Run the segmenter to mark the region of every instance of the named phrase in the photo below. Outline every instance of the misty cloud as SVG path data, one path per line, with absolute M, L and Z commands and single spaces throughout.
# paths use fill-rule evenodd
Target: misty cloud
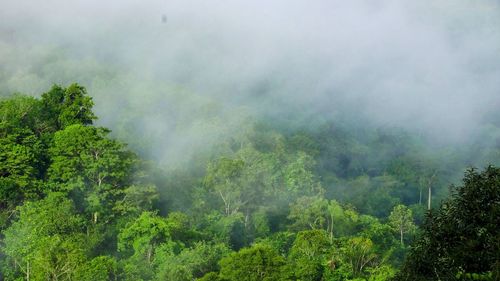
M 39 4 L 33 1 L 3 0 L 0 16 L 0 93 L 20 92 L 38 94 L 48 89 L 52 83 L 78 82 L 86 86 L 96 102 L 96 110 L 101 119 L 100 123 L 120 133 L 131 130 L 147 137 L 150 146 L 164 159 L 181 157 L 194 148 L 201 147 L 227 133 L 235 133 L 240 124 L 252 116 L 266 116 L 273 118 L 301 110 L 297 114 L 336 118 L 339 114 L 368 120 L 378 126 L 400 126 L 450 141 L 466 139 L 483 123 L 486 115 L 500 107 L 500 4 L 496 1 L 366 1 L 362 0 L 348 1 L 166 1 L 68 1 L 52 0 Z M 163 22 L 164 14 L 169 21 Z

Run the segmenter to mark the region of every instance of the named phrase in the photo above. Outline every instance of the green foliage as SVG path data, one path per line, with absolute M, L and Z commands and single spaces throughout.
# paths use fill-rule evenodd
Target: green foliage
M 120 214 L 127 215 L 137 216 L 143 211 L 150 211 L 159 199 L 159 194 L 156 186 L 150 184 L 146 185 L 138 184 L 133 185 L 129 186 L 124 189 L 122 199 L 117 201 L 115 205 L 112 210 Z
M 291 221 L 290 228 L 294 230 L 317 229 L 323 229 L 328 233 L 331 240 L 335 236 L 339 237 L 349 235 L 355 233 L 359 223 L 359 214 L 353 210 L 342 207 L 337 201 L 333 200 L 329 201 L 319 196 L 314 197 L 302 197 L 297 199 L 290 207 L 290 212 L 288 219 Z
M 186 245 L 190 245 L 190 244 L 198 239 L 200 235 L 194 228 L 190 218 L 186 214 L 179 212 L 171 212 L 167 217 L 165 221 L 166 223 L 167 230 L 172 240 L 181 242 Z
M 76 124 L 55 133 L 52 147 L 49 150 L 52 162 L 48 170 L 48 174 L 51 190 L 68 192 L 88 214 L 91 214 L 95 223 L 102 214 L 105 220 L 109 220 L 114 204 L 125 196 L 126 184 L 130 182 L 130 172 L 135 159 L 134 155 L 124 149 L 124 145 L 107 137 L 109 130 Z
M 6 137 L 0 139 L 0 185 L 3 187 L 0 191 L 0 206 L 11 209 L 25 199 L 34 199 L 39 197 L 40 191 L 40 179 L 43 172 L 42 164 L 43 145 L 31 131 L 26 129 L 26 130 L 19 131 L 14 134 L 10 134 Z
M 500 169 L 489 166 L 484 172 L 480 173 L 472 169 L 467 172 L 463 181 L 463 186 L 456 188 L 450 200 L 444 202 L 440 208 L 429 215 L 422 228 L 422 234 L 412 247 L 410 252 L 401 272 L 398 276 L 397 280 L 429 280 L 437 278 L 444 280 L 454 280 L 458 272 L 474 273 L 481 273 L 494 271 L 498 264 L 500 250 L 499 246 L 500 236 L 498 229 L 500 222 Z
M 16 206 L 20 204 L 23 200 L 39 198 L 41 181 L 46 168 L 46 160 L 44 157 L 45 147 L 43 142 L 37 137 L 37 123 L 39 107 L 37 100 L 31 97 L 16 95 L 10 99 L 0 100 L 0 228 L 4 227 Z
M 143 212 L 140 216 L 126 225 L 118 234 L 118 251 L 121 252 L 126 259 L 121 259 L 121 266 L 125 280 L 150 280 L 156 275 L 154 271 L 160 261 L 165 261 L 166 257 L 172 255 L 176 255 L 182 250 L 183 246 L 182 242 L 173 241 L 169 230 L 172 228 L 165 218 L 159 216 L 155 213 L 151 212 Z M 174 225 L 173 229 L 177 228 Z
M 370 281 L 384 281 L 389 280 L 394 277 L 397 272 L 394 268 L 388 265 L 384 265 L 373 268 L 367 270 L 369 276 L 367 280 Z
M 28 129 L 31 131 L 36 132 L 38 122 L 40 118 L 38 115 L 40 114 L 39 102 L 35 98 L 21 95 L 15 95 L 8 99 L 0 99 L 0 136 L 3 138 L 11 134 L 14 134 L 18 131 L 22 131 Z
M 201 278 L 195 279 L 198 281 L 219 281 L 223 280 L 219 277 L 218 273 L 212 272 L 205 275 Z
M 225 244 L 209 244 L 201 242 L 194 244 L 193 248 L 186 248 L 177 255 L 175 253 L 169 252 L 165 255 L 160 254 L 156 257 L 155 262 L 157 269 L 156 279 L 159 280 L 184 281 L 189 281 L 203 276 L 210 272 L 217 271 L 219 270 L 218 261 L 229 253 L 229 250 Z
M 345 241 L 340 249 L 339 257 L 341 262 L 349 267 L 353 277 L 361 277 L 365 275 L 368 268 L 372 266 L 377 265 L 377 255 L 376 255 L 373 243 L 370 239 L 362 237 L 355 237 L 349 239 Z
M 284 180 L 287 188 L 289 192 L 300 194 L 313 194 L 322 191 L 320 184 L 316 180 L 312 170 L 315 164 L 314 158 L 303 152 L 299 152 L 296 158 L 291 162 L 284 168 Z
M 33 280 L 43 280 L 57 278 L 66 280 L 72 278 L 79 267 L 86 262 L 86 256 L 92 246 L 87 236 L 83 234 L 84 224 L 82 219 L 75 211 L 73 204 L 61 194 L 53 193 L 43 200 L 32 202 L 27 202 L 22 206 L 18 208 L 19 219 L 4 231 L 4 246 L 2 250 L 7 257 L 7 266 L 11 266 L 19 273 L 27 275 L 31 273 Z
M 87 125 L 92 123 L 92 121 L 97 118 L 92 111 L 93 103 L 92 98 L 88 96 L 85 88 L 77 84 L 73 84 L 66 88 L 54 85 L 50 91 L 42 95 L 41 106 L 42 118 L 49 121 L 47 125 L 55 130 L 60 130 L 70 125 L 77 124 Z
M 42 194 L 42 180 L 44 180 L 49 161 L 47 150 L 54 132 L 70 124 L 90 124 L 95 117 L 92 111 L 92 99 L 87 96 L 85 89 L 75 83 L 66 89 L 55 85 L 51 91 L 43 95 L 41 100 L 21 95 L 16 95 L 11 98 L 0 101 L 0 213 L 0 217 L 6 224 L 10 212 L 23 200 L 38 199 Z
M 220 274 L 221 279 L 232 281 L 265 281 L 280 280 L 281 270 L 286 261 L 272 248 L 265 245 L 256 245 L 249 248 L 245 248 L 222 259 L 220 262 L 221 269 Z
M 402 131 L 389 129 L 352 128 L 341 121 L 312 123 L 307 128 L 277 121 L 250 118 L 244 113 L 234 113 L 242 127 L 234 130 L 212 115 L 220 106 L 199 107 L 210 121 L 193 126 L 188 134 L 204 134 L 205 149 L 200 151 L 193 147 L 193 152 L 167 167 L 151 161 L 142 161 L 121 142 L 110 137 L 110 130 L 93 126 L 92 99 L 81 86 L 74 84 L 67 87 L 55 86 L 40 98 L 17 95 L 0 100 L 0 227 L 1 233 L 0 280 L 215 280 L 219 281 L 242 280 L 389 280 L 497 280 L 499 275 L 498 198 L 498 168 L 488 168 L 484 173 L 469 171 L 463 185 L 437 210 L 432 212 L 423 226 L 420 239 L 409 247 L 405 247 L 416 232 L 413 215 L 418 226 L 422 223 L 426 207 L 425 201 L 436 202 L 448 196 L 446 185 L 454 181 L 463 164 L 483 158 L 494 159 L 497 151 L 491 147 L 481 153 L 426 147 L 427 143 Z M 176 120 L 173 134 L 180 131 L 193 120 Z M 409 248 L 410 254 L 400 274 L 395 274 Z M 144 152 L 151 143 L 132 140 Z M 124 125 L 133 125 L 133 111 Z M 187 103 L 196 102 L 191 99 L 182 99 Z
M 389 217 L 389 223 L 395 232 L 400 234 L 400 242 L 403 247 L 404 244 L 404 234 L 409 233 L 413 233 L 416 227 L 413 221 L 412 210 L 407 207 L 403 205 L 398 205 L 394 207 L 394 208 Z
M 313 158 L 301 152 L 284 156 L 279 144 L 275 150 L 263 152 L 250 146 L 241 148 L 234 154 L 234 158 L 223 157 L 208 164 L 204 182 L 206 188 L 222 201 L 224 207 L 223 211 L 227 216 L 239 212 L 245 213 L 245 226 L 249 227 L 249 222 L 254 212 L 259 210 L 259 206 L 263 206 L 277 202 L 287 204 L 289 200 L 302 195 L 319 194 L 322 190 L 321 185 L 312 172 Z
M 128 251 L 133 250 L 134 255 L 140 256 L 144 256 L 148 263 L 151 263 L 156 249 L 160 244 L 168 241 L 171 237 L 169 231 L 169 227 L 165 219 L 156 215 L 155 213 L 149 212 L 143 212 L 137 219 L 129 223 L 125 228 L 121 230 L 118 236 L 118 251 Z
M 210 237 L 214 241 L 225 243 L 231 247 L 232 249 L 237 250 L 245 246 L 247 242 L 245 238 L 246 234 L 244 222 L 244 219 L 241 213 L 238 213 L 234 215 L 227 216 L 223 216 L 217 213 L 211 213 L 206 216 L 206 235 Z
M 75 181 L 81 181 L 74 184 L 91 184 L 97 186 L 101 185 L 106 182 L 113 183 L 121 183 L 126 179 L 128 170 L 133 159 L 132 154 L 124 149 L 124 145 L 116 141 L 106 138 L 110 130 L 80 125 L 72 125 L 58 132 L 54 136 L 54 143 L 50 150 L 50 154 L 52 159 L 52 163 L 49 169 L 49 178 L 54 181 L 60 183 L 65 183 Z M 78 180 L 73 179 L 80 177 Z
M 254 236 L 257 238 L 258 237 L 264 237 L 269 236 L 271 232 L 268 215 L 265 209 L 259 209 L 259 210 L 254 213 L 253 212 L 252 220 L 254 232 Z
M 395 194 L 397 191 L 404 190 L 402 183 L 392 176 L 385 175 L 383 176 L 370 177 L 366 175 L 358 177 L 347 183 L 349 189 L 347 192 L 352 194 L 348 201 L 358 208 L 361 212 L 375 216 L 380 218 L 387 217 L 394 206 L 398 204 L 401 200 Z
M 327 231 L 333 230 L 333 224 L 330 218 L 328 207 L 328 201 L 323 198 L 319 197 L 300 197 L 290 208 L 290 214 L 288 217 L 293 223 L 291 227 L 296 230 L 315 229 L 321 229 L 326 228 Z
M 107 256 L 98 256 L 89 261 L 85 264 L 79 268 L 75 274 L 75 280 L 88 281 L 98 281 L 117 280 L 118 276 L 118 267 L 117 262 L 114 258 Z
M 276 250 L 281 256 L 288 256 L 288 254 L 293 245 L 294 242 L 296 238 L 296 234 L 292 232 L 284 231 L 286 232 L 277 232 L 270 235 L 264 238 L 258 239 L 257 238 L 256 243 L 269 245 L 270 246 Z
M 309 230 L 307 231 L 302 231 L 298 233 L 288 256 L 289 262 L 286 271 L 292 274 L 293 278 L 297 280 L 321 280 L 325 269 L 324 264 L 326 264 L 330 256 L 333 246 L 327 233 L 323 230 Z
M 298 233 L 290 252 L 290 256 L 292 259 L 296 257 L 305 257 L 309 259 L 316 259 L 328 254 L 331 249 L 332 245 L 327 233 L 322 230 L 309 230 L 307 231 L 302 231 Z
M 469 281 L 478 280 L 486 280 L 490 281 L 495 280 L 497 279 L 494 279 L 494 273 L 491 271 L 483 273 L 472 273 L 458 272 L 455 277 L 456 277 L 457 280 L 465 280 Z

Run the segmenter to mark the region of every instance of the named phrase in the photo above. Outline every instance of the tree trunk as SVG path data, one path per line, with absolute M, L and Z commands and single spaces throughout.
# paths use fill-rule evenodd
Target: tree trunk
M 331 214 L 330 218 L 331 219 L 326 222 L 328 223 L 327 228 L 329 230 L 327 230 L 329 233 L 331 243 L 333 240 L 333 217 Z
M 151 260 L 152 256 L 153 246 L 151 245 L 149 245 L 147 252 L 147 260 L 149 264 L 151 264 Z
M 403 246 L 404 248 L 403 233 L 403 227 L 400 227 L 400 238 L 401 246 Z
M 431 210 L 431 201 L 432 193 L 432 189 L 431 185 L 429 185 L 428 190 L 428 210 Z
M 248 229 L 249 225 L 249 221 L 250 213 L 249 209 L 247 207 L 245 214 L 245 218 L 244 223 L 245 229 Z
M 219 189 L 219 194 L 224 203 L 225 211 L 227 217 L 230 213 L 230 204 L 223 195 L 221 191 Z
M 432 192 L 432 187 L 436 174 L 436 172 L 435 171 L 429 180 L 428 183 L 428 210 L 431 210 L 431 206 Z

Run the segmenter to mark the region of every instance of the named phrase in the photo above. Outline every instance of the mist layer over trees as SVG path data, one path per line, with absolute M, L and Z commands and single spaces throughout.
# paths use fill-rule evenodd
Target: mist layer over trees
M 162 168 L 153 162 L 142 160 L 122 143 L 110 137 L 108 129 L 94 126 L 93 102 L 81 85 L 73 84 L 68 87 L 54 86 L 39 99 L 18 94 L 1 101 L 1 176 L 2 277 L 6 280 L 26 279 L 33 280 L 206 280 L 385 280 L 395 277 L 408 250 L 413 251 L 398 278 L 436 278 L 429 270 L 441 261 L 439 276 L 468 276 L 473 273 L 492 278 L 498 264 L 498 247 L 494 244 L 498 237 L 498 169 L 489 167 L 484 176 L 470 171 L 457 198 L 441 207 L 436 220 L 432 214 L 424 220 L 424 212 L 448 195 L 448 185 L 456 179 L 456 172 L 476 150 L 429 150 L 419 139 L 401 131 L 358 129 L 354 135 L 349 129 L 327 122 L 317 127 L 297 129 L 269 121 L 248 120 L 240 134 L 231 136 L 204 153 L 198 154 L 182 168 Z M 444 247 L 453 247 L 457 259 L 446 249 L 436 257 L 439 262 L 428 262 L 427 255 Z M 456 235 L 458 245 L 432 246 L 449 235 Z M 418 234 L 418 227 L 425 220 L 423 231 L 415 249 L 407 247 Z M 477 224 L 472 234 L 467 230 L 450 233 L 456 224 L 467 228 Z M 482 258 L 478 261 L 468 255 L 470 251 Z
M 323 1 L 308 3 L 298 1 L 252 2 L 151 1 L 147 3 L 80 1 L 69 3 L 51 0 L 43 5 L 6 0 L 0 14 L 0 280 L 468 280 L 498 280 L 500 274 L 499 191 L 500 139 L 500 21 L 500 5 L 492 0 L 473 3 L 462 1 L 403 3 L 392 1 Z

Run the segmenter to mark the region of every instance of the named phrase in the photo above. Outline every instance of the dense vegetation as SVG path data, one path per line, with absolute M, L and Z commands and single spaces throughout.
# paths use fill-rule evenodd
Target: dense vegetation
M 109 134 L 110 130 L 93 125 L 97 118 L 92 110 L 93 102 L 83 87 L 74 84 L 67 87 L 55 86 L 39 98 L 16 94 L 0 101 L 0 179 L 1 279 L 8 280 L 345 280 L 455 280 L 498 278 L 500 234 L 497 228 L 500 224 L 500 169 L 491 167 L 481 174 L 471 169 L 466 175 L 463 187 L 450 190 L 449 186 L 459 178 L 466 165 L 499 156 L 500 146 L 479 151 L 477 146 L 455 148 L 430 146 L 423 139 L 397 129 L 373 129 L 330 121 L 314 122 L 307 126 L 292 126 L 281 120 L 248 119 L 238 133 L 230 134 L 205 150 L 197 153 L 182 166 L 166 168 L 141 158 Z M 436 208 L 426 219 L 425 212 L 430 208 Z M 440 201 L 449 198 L 439 209 Z

